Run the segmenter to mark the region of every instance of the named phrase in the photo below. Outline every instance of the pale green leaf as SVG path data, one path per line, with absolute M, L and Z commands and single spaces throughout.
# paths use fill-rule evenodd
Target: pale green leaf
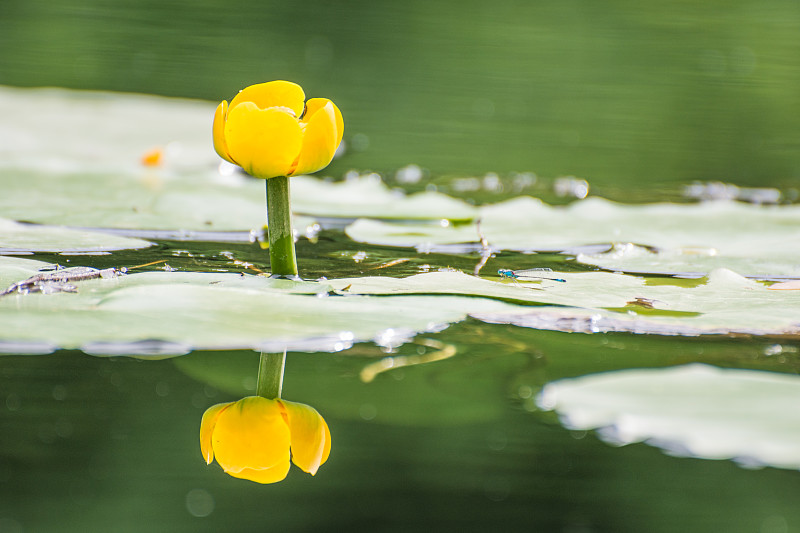
M 9 220 L 0 218 L 0 252 L 7 253 L 48 252 L 81 253 L 99 253 L 118 250 L 152 247 L 152 243 L 139 239 L 131 238 L 95 231 L 75 229 L 53 226 L 22 224 Z
M 55 265 L 45 262 L 23 258 L 4 256 L 0 256 L 0 293 L 13 283 L 26 279 L 47 268 L 54 268 Z
M 434 191 L 428 191 L 406 196 L 401 190 L 390 190 L 376 173 L 350 178 L 338 183 L 323 181 L 306 177 L 292 178 L 293 208 L 295 212 L 321 217 L 368 218 L 383 219 L 471 221 L 477 217 L 478 209 L 462 201 Z
M 77 292 L 10 294 L 0 297 L 0 351 L 18 351 L 26 345 L 78 349 L 94 354 L 183 354 L 195 349 L 248 349 L 270 351 L 338 351 L 360 341 L 372 341 L 387 347 L 398 346 L 420 332 L 436 331 L 463 319 L 471 312 L 500 312 L 508 305 L 493 300 L 448 296 L 405 296 L 394 298 L 328 295 L 331 288 L 326 283 L 289 281 L 258 276 L 221 273 L 147 272 L 74 282 Z M 24 263 L 19 258 L 9 262 L 0 255 L 0 279 L 8 280 L 11 275 L 23 274 L 15 283 L 28 277 Z
M 717 269 L 694 285 L 681 286 L 679 279 L 673 284 L 648 284 L 644 278 L 603 272 L 572 273 L 556 272 L 547 275 L 565 279 L 565 284 L 544 280 L 539 281 L 485 280 L 457 272 L 440 272 L 421 274 L 402 279 L 372 277 L 335 280 L 329 282 L 336 288 L 348 287 L 347 292 L 355 294 L 391 295 L 410 294 L 456 294 L 492 298 L 515 303 L 540 304 L 507 308 L 499 313 L 471 312 L 472 317 L 488 322 L 559 331 L 596 332 L 619 331 L 671 335 L 736 334 L 767 335 L 800 335 L 800 297 L 797 291 L 770 290 L 767 285 L 747 279 L 729 270 Z
M 415 246 L 424 250 L 435 246 L 463 243 L 479 244 L 481 235 L 493 250 L 542 251 L 566 251 L 577 254 L 579 261 L 611 269 L 661 273 L 706 272 L 723 266 L 749 276 L 800 276 L 800 264 L 796 260 L 800 252 L 800 206 L 760 206 L 728 201 L 709 202 L 696 204 L 670 204 L 624 205 L 597 198 L 579 201 L 567 206 L 549 206 L 536 199 L 524 197 L 480 208 L 480 225 L 443 226 L 415 224 L 400 224 L 360 219 L 346 229 L 346 234 L 356 241 L 395 246 Z M 607 253 L 596 254 L 588 251 L 607 248 L 617 245 Z
M 537 400 L 540 408 L 557 412 L 566 427 L 578 430 L 597 429 L 601 438 L 617 445 L 644 442 L 664 449 L 668 454 L 709 459 L 733 459 L 748 467 L 759 466 L 800 469 L 800 411 L 794 408 L 800 400 L 800 376 L 749 370 L 722 369 L 704 365 L 694 364 L 664 369 L 641 369 L 617 371 L 552 382 L 544 387 Z

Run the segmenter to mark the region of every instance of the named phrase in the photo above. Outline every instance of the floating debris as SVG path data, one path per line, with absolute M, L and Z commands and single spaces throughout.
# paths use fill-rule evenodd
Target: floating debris
M 50 294 L 60 292 L 77 292 L 77 287 L 72 282 L 82 281 L 91 279 L 116 277 L 127 272 L 126 268 L 117 269 L 113 267 L 101 270 L 90 267 L 72 267 L 70 268 L 60 268 L 50 271 L 40 272 L 25 280 L 13 284 L 0 293 L 0 296 L 16 293 L 22 294 L 35 293 Z
M 387 268 L 400 264 L 406 263 L 412 260 L 410 259 L 411 258 L 399 258 L 392 260 L 367 270 L 375 270 Z
M 163 161 L 163 148 L 155 148 L 148 151 L 142 155 L 141 160 L 141 164 L 146 167 L 156 167 L 161 165 Z
M 664 303 L 657 300 L 641 297 L 636 297 L 634 300 L 628 301 L 626 305 L 631 306 L 636 306 L 641 307 L 647 309 L 656 309 L 656 303 Z

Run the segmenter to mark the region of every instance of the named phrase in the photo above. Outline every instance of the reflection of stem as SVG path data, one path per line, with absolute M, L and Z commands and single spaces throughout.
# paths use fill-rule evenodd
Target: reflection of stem
M 456 354 L 456 349 L 454 345 L 448 344 L 432 339 L 420 339 L 417 343 L 436 349 L 436 351 L 421 355 L 397 356 L 384 358 L 376 362 L 366 365 L 361 371 L 359 375 L 362 382 L 367 383 L 371 382 L 379 374 L 386 371 L 403 367 L 433 362 L 443 360 L 451 357 Z
M 281 394 L 285 362 L 286 350 L 282 353 L 261 353 L 256 391 L 256 395 L 269 399 L 281 398 Z
M 289 188 L 289 178 L 285 176 L 266 179 L 266 187 L 268 217 L 268 234 L 271 272 L 273 276 L 281 276 L 296 277 L 298 273 L 291 219 L 291 210 Z
M 474 269 L 473 274 L 474 276 L 478 276 L 481 270 L 492 256 L 492 250 L 486 238 L 481 231 L 481 221 L 480 219 L 476 221 L 476 230 L 478 234 L 481 246 L 481 259 Z
M 386 268 L 400 264 L 405 263 L 410 261 L 412 259 L 406 258 L 400 258 L 393 260 L 375 267 L 371 268 L 367 270 L 374 270 Z

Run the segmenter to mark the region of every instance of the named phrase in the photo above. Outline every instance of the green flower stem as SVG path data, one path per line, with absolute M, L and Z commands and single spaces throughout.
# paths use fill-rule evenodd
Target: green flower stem
M 273 276 L 297 277 L 298 273 L 292 227 L 289 185 L 289 178 L 285 176 L 266 179 L 266 189 L 268 216 L 268 233 L 270 260 L 270 266 Z M 267 399 L 280 398 L 281 394 L 286 354 L 285 350 L 283 353 L 261 353 L 259 367 L 256 394 Z
M 282 385 L 286 354 L 285 350 L 283 353 L 261 353 L 258 373 L 258 377 L 256 391 L 256 395 L 269 399 L 281 398 Z
M 296 277 L 298 273 L 293 234 L 292 230 L 291 209 L 289 189 L 289 178 L 285 176 L 266 179 L 266 187 L 268 218 L 268 236 L 271 271 L 273 276 Z

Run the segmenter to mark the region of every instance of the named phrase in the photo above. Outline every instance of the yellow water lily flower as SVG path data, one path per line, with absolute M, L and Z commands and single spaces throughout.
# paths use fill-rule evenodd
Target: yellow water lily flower
M 214 405 L 205 412 L 201 421 L 200 436 L 201 452 L 209 465 L 215 458 L 225 472 L 234 477 L 246 479 L 260 483 L 273 483 L 285 479 L 290 467 L 290 460 L 304 471 L 314 475 L 320 466 L 325 463 L 330 453 L 331 439 L 328 427 L 321 415 L 310 406 L 281 399 L 268 399 L 258 396 L 250 396 L 235 402 Z
M 260 178 L 270 178 L 280 176 L 290 176 L 315 172 L 328 165 L 342 140 L 343 130 L 343 120 L 339 109 L 330 100 L 323 98 L 313 98 L 304 103 L 305 95 L 303 90 L 298 84 L 280 80 L 250 86 L 242 90 L 229 104 L 223 100 L 216 110 L 213 125 L 213 138 L 215 151 L 223 158 L 243 168 L 247 173 Z

